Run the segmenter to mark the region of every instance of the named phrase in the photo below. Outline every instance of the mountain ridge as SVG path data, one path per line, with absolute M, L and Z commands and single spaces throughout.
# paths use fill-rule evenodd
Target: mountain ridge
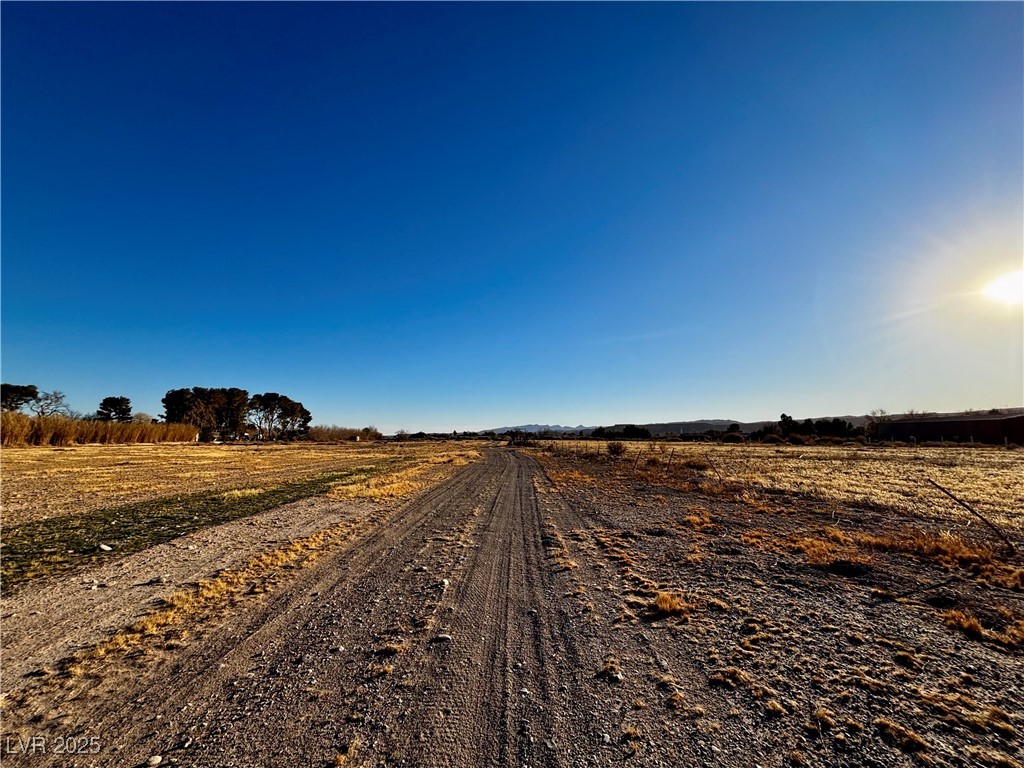
M 752 422 L 745 422 L 733 419 L 699 419 L 697 420 L 644 423 L 617 423 L 610 425 L 603 425 L 567 427 L 561 425 L 529 424 L 496 428 L 482 431 L 503 434 L 515 430 L 532 433 L 538 433 L 547 431 L 564 433 L 577 432 L 588 434 L 600 426 L 619 432 L 624 427 L 631 424 L 635 426 L 649 429 L 653 435 L 674 434 L 698 434 L 712 429 L 723 430 L 733 423 L 737 424 L 744 433 L 752 432 L 769 424 L 777 423 L 777 420 L 764 420 Z M 837 417 L 827 416 L 812 418 L 812 422 L 827 419 L 838 418 L 851 422 L 855 426 L 863 426 L 869 416 L 842 415 Z

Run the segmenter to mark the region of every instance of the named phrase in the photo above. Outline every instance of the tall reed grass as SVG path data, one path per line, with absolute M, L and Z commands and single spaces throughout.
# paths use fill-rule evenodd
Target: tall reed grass
M 36 446 L 63 446 L 75 444 L 101 443 L 112 444 L 175 442 L 190 442 L 196 439 L 197 429 L 191 425 L 169 424 L 124 423 L 113 421 L 80 420 L 57 416 L 46 416 L 30 417 L 21 413 L 5 411 L 0 414 L 0 443 L 4 447 L 31 445 Z

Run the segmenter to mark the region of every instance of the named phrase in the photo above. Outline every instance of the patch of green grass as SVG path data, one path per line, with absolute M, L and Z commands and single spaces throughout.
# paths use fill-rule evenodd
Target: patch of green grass
M 0 575 L 6 589 L 34 579 L 66 572 L 106 559 L 121 557 L 205 528 L 256 514 L 286 504 L 327 493 L 338 483 L 357 482 L 395 469 L 408 461 L 400 459 L 389 459 L 376 466 L 332 473 L 267 487 L 264 493 L 252 495 L 226 495 L 223 489 L 195 494 L 168 497 L 101 510 L 31 522 L 4 529 L 0 553 Z M 101 548 L 101 544 L 111 548 L 109 552 Z

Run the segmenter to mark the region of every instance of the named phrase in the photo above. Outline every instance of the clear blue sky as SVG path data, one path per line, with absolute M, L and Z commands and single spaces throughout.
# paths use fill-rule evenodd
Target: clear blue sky
M 472 429 L 530 422 L 602 424 L 716 417 L 746 420 L 863 413 L 873 408 L 945 410 L 1022 404 L 1022 308 L 985 302 L 978 292 L 988 279 L 1021 267 L 1024 190 L 1024 16 L 1023 4 L 407 4 L 3 3 L 2 13 L 2 378 L 66 392 L 74 409 L 92 411 L 104 395 L 128 395 L 137 409 L 158 415 L 165 390 L 193 385 L 282 392 L 305 403 L 317 422 L 428 430 Z

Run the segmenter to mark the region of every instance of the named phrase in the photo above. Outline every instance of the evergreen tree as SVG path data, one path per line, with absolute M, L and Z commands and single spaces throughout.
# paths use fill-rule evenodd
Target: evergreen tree
M 100 403 L 96 413 L 96 418 L 100 420 L 109 421 L 130 422 L 132 419 L 132 408 L 130 398 L 122 396 L 117 397 L 111 396 L 103 399 Z

